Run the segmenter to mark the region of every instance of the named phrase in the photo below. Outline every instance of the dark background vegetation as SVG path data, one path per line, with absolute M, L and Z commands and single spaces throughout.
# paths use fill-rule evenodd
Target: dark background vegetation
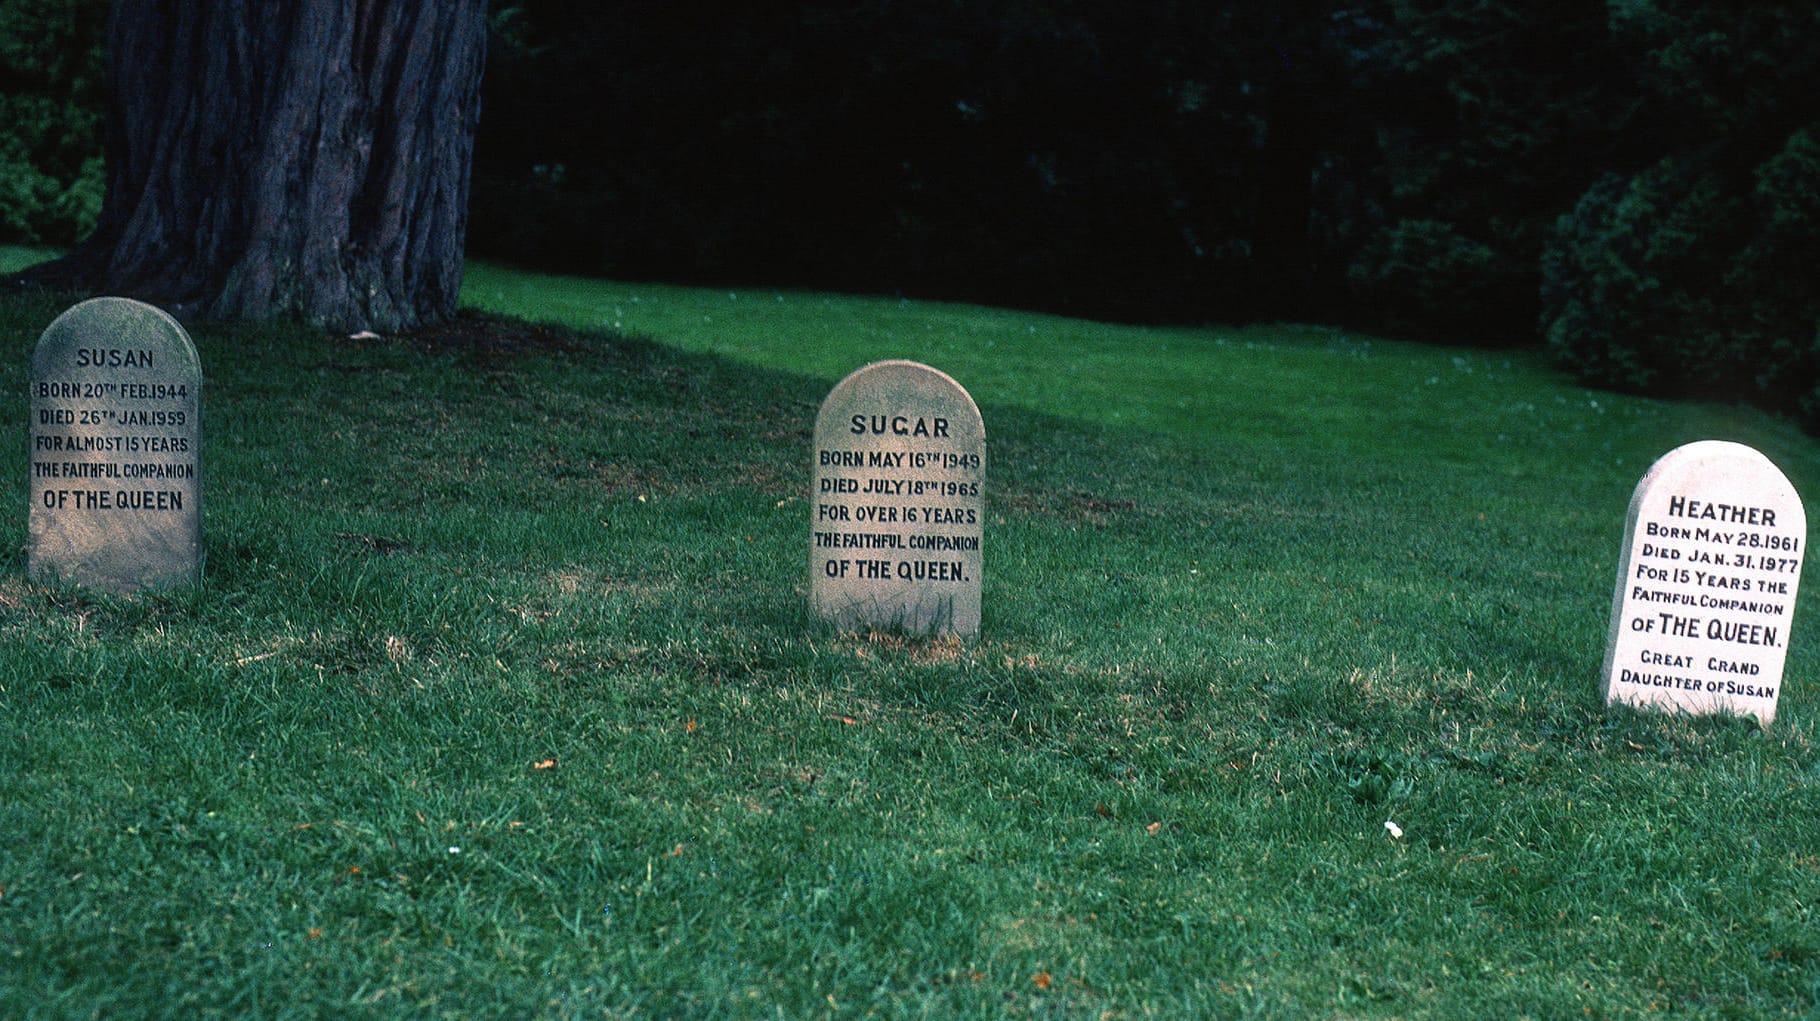
M 1547 343 L 1564 365 L 1599 386 L 1754 402 L 1820 422 L 1820 4 L 1703 4 L 1678 0 L 1481 0 L 1045 2 L 792 2 L 734 13 L 653 0 L 495 3 L 469 252 L 545 268 L 635 278 L 805 286 L 975 300 L 1126 320 L 1314 320 L 1467 344 Z M 69 245 L 99 205 L 100 36 L 107 5 L 98 0 L 8 0 L 0 10 L 0 241 Z

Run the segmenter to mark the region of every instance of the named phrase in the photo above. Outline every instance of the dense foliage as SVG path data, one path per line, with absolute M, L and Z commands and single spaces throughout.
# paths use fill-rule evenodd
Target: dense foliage
M 11 0 L 0 7 L 0 243 L 70 245 L 94 226 L 101 204 L 103 179 L 101 117 L 104 96 L 101 39 L 107 0 Z
M 541 266 L 630 277 L 796 284 L 974 299 L 1133 319 L 1314 319 L 1472 343 L 1548 342 L 1563 363 L 1597 384 L 1670 393 L 1701 392 L 1814 414 L 1820 319 L 1809 281 L 1820 238 L 1820 14 L 1811 4 L 1703 5 L 1684 0 L 1402 0 L 1108 4 L 1086 0 L 905 4 L 881 0 L 805 0 L 714 17 L 651 0 L 615 3 L 610 16 L 575 0 L 496 4 L 470 230 L 473 251 Z M 38 0 L 9 7 L 0 97 L 16 126 L 0 137 L 0 241 L 69 239 L 97 198 L 93 114 L 98 57 L 70 58 L 99 19 L 96 0 Z
M 1629 173 L 1607 172 L 1564 217 L 1545 260 L 1543 325 L 1549 345 L 1564 362 L 1600 384 L 1672 394 L 1704 393 L 1798 411 L 1811 422 L 1820 414 L 1820 294 L 1813 277 L 1820 260 L 1820 70 L 1810 57 L 1820 35 L 1820 11 L 1806 5 L 1720 12 L 1686 2 L 1631 7 L 1613 26 L 1633 52 L 1642 53 L 1640 119 L 1659 142 L 1659 158 Z

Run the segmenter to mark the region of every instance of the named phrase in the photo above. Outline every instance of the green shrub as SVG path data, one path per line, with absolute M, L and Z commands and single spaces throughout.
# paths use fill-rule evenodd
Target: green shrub
M 1811 296 L 1819 213 L 1820 149 L 1811 128 L 1794 134 L 1780 153 L 1757 170 L 1755 190 L 1740 188 L 1718 169 L 1687 157 L 1667 157 L 1631 177 L 1607 175 L 1591 186 L 1570 214 L 1562 217 L 1543 258 L 1542 329 L 1556 359 L 1591 383 L 1625 390 L 1748 402 L 1811 415 L 1817 410 L 1815 336 L 1820 310 Z
M 103 192 L 102 134 L 104 101 L 103 49 L 106 0 L 20 0 L 0 6 L 0 244 L 71 244 L 94 228 Z
M 1348 269 L 1349 286 L 1392 327 L 1408 333 L 1441 332 L 1456 342 L 1482 342 L 1489 339 L 1501 340 L 1528 331 L 1528 315 L 1522 324 L 1488 322 L 1488 312 L 1498 307 L 1505 274 L 1504 260 L 1492 246 L 1462 233 L 1455 224 L 1435 219 L 1404 219 L 1378 232 L 1355 257 Z
M 1543 327 L 1550 348 L 1562 362 L 1593 383 L 1635 391 L 1680 392 L 1696 381 L 1714 382 L 1705 371 L 1725 366 L 1700 365 L 1712 341 L 1707 327 L 1717 317 L 1694 277 L 1716 278 L 1724 266 L 1711 237 L 1728 212 L 1721 188 L 1683 161 L 1669 157 L 1630 179 L 1607 174 L 1588 190 L 1570 214 L 1559 221 L 1557 235 L 1544 254 Z
M 1820 270 L 1820 124 L 1814 124 L 1792 134 L 1783 148 L 1756 171 L 1756 197 L 1760 230 L 1737 259 L 1726 281 L 1727 290 L 1747 295 L 1749 328 L 1762 336 L 1768 375 L 1758 382 L 1782 404 L 1795 407 L 1812 420 L 1820 420 L 1820 287 L 1815 284 Z
M 1609 152 L 1631 168 L 1593 183 L 1559 225 L 1543 259 L 1541 327 L 1557 358 L 1590 382 L 1649 392 L 1742 401 L 1803 415 L 1809 425 L 1820 425 L 1819 289 L 1813 285 L 1820 237 L 1820 70 L 1809 57 L 1820 30 L 1820 13 L 1811 5 L 1704 5 L 1685 0 L 1613 6 L 1610 23 L 1619 52 L 1634 53 L 1638 101 L 1628 116 L 1631 138 Z

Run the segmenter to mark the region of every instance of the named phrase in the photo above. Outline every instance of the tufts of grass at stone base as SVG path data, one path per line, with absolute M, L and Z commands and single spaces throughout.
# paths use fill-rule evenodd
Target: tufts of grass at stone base
M 1776 725 L 1605 711 L 1595 696 L 1625 503 L 1652 457 L 1692 438 L 1730 438 L 1762 448 L 1806 494 L 1820 491 L 1820 447 L 1780 422 L 1748 411 L 1587 393 L 1523 354 L 1430 348 L 1307 328 L 1146 330 L 954 305 L 551 281 L 484 267 L 473 278 L 514 299 L 470 299 L 541 323 L 476 312 L 434 335 L 355 342 L 283 327 L 197 327 L 204 368 L 205 582 L 129 602 L 24 581 L 25 357 L 63 298 L 0 298 L 0 407 L 21 441 L 0 451 L 0 480 L 16 509 L 0 561 L 0 999 L 53 1016 L 333 1015 L 787 1017 L 1804 1016 L 1820 1004 L 1820 752 L 1815 741 L 1818 625 L 1803 601 Z M 985 622 L 977 642 L 828 631 L 806 611 L 810 425 L 822 396 L 846 369 L 887 356 L 927 359 L 969 387 L 987 417 Z

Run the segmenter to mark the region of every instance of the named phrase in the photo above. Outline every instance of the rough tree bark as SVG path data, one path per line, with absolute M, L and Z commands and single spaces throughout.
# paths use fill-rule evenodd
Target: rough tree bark
M 27 272 L 33 281 L 143 298 L 185 317 L 297 319 L 329 329 L 395 331 L 439 321 L 456 311 L 465 238 L 472 146 L 478 118 L 486 33 L 486 0 L 116 0 L 110 22 L 106 200 L 95 233 L 67 257 Z

